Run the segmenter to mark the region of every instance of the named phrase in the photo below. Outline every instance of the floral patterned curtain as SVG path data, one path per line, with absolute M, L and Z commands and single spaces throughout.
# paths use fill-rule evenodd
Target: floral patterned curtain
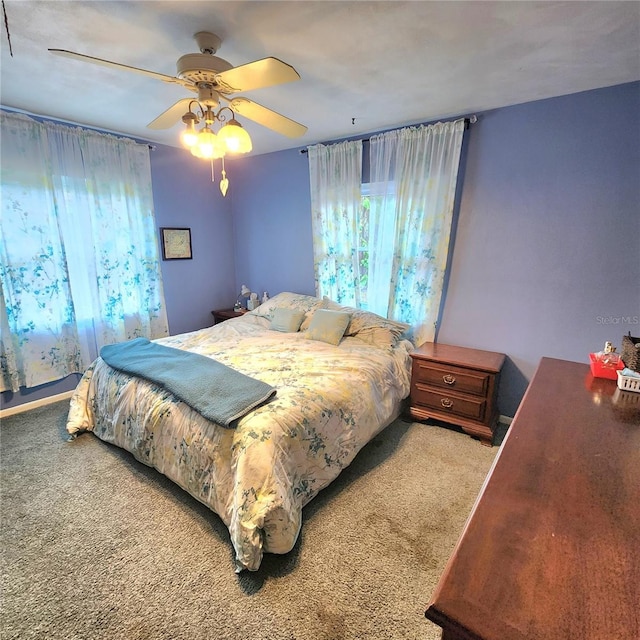
M 358 250 L 358 241 L 361 204 L 362 160 L 362 141 L 343 142 L 329 146 L 319 144 L 308 148 L 310 171 L 314 265 L 317 296 L 326 296 L 342 304 L 356 307 L 360 299 L 359 283 L 360 275 L 360 258 Z
M 411 337 L 417 345 L 434 339 L 441 299 L 448 252 L 457 178 L 465 120 L 450 122 L 395 130 L 371 137 L 370 143 L 370 164 L 371 188 L 369 223 L 371 231 L 369 236 L 370 266 L 368 282 L 369 309 L 384 316 L 412 324 Z
M 2 173 L 0 265 L 0 391 L 37 386 L 87 369 L 103 345 L 142 336 L 152 339 L 168 335 L 153 207 L 148 146 L 129 140 L 52 123 L 42 123 L 23 115 L 0 112 Z
M 385 317 L 408 323 L 412 326 L 409 335 L 417 345 L 434 339 L 445 274 L 464 125 L 464 119 L 459 121 L 401 129 L 373 136 L 370 141 L 370 183 L 361 185 L 362 150 L 361 141 L 309 147 L 314 256 L 317 294 L 327 296 L 343 304 L 367 309 Z

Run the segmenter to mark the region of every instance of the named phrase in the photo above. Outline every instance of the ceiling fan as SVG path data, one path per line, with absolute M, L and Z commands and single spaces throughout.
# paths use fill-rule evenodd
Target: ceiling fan
M 91 63 L 146 75 L 166 82 L 180 85 L 197 94 L 197 98 L 192 97 L 181 99 L 147 125 L 150 129 L 168 129 L 181 120 L 189 124 L 182 116 L 191 110 L 190 105 L 196 100 L 203 112 L 203 119 L 220 105 L 220 101 L 226 102 L 231 110 L 265 127 L 291 138 L 302 136 L 308 128 L 245 97 L 236 96 L 238 93 L 277 85 L 299 80 L 300 76 L 293 67 L 274 57 L 269 57 L 235 67 L 225 60 L 214 55 L 221 45 L 221 39 L 214 34 L 204 31 L 194 34 L 200 53 L 185 54 L 177 60 L 177 73 L 176 77 L 61 49 L 48 49 L 51 53 Z

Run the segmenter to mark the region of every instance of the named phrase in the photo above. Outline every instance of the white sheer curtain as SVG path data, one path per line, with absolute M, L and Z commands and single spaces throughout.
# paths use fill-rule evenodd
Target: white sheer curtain
M 326 296 L 344 305 L 358 306 L 360 302 L 361 256 L 359 241 L 359 228 L 361 224 L 362 141 L 345 141 L 329 146 L 319 144 L 309 147 L 310 176 L 314 262 L 317 296 Z
M 372 137 L 370 141 L 370 182 L 368 308 L 381 315 L 412 324 L 412 337 L 416 345 L 434 339 L 446 267 L 459 163 L 464 129 L 464 119 L 452 122 L 394 130 Z
M 87 369 L 103 345 L 141 336 L 157 338 L 168 334 L 152 199 L 149 153 L 147 145 L 90 131 L 35 120 L 19 114 L 1 112 L 2 205 L 0 255 L 0 391 L 41 385 Z

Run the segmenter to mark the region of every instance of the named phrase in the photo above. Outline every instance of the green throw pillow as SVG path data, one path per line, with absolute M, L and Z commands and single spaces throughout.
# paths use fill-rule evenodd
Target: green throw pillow
M 350 321 L 351 316 L 349 313 L 324 309 L 317 309 L 314 313 L 309 326 L 306 332 L 306 337 L 310 339 L 321 341 L 334 345 L 339 344 Z
M 273 317 L 270 325 L 270 329 L 282 332 L 297 332 L 305 316 L 305 312 L 293 309 L 277 308 L 273 312 Z

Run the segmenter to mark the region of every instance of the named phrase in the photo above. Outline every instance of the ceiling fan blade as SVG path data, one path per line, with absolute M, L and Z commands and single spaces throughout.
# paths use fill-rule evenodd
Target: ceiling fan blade
M 117 69 L 130 71 L 145 75 L 165 82 L 179 84 L 186 87 L 192 84 L 175 77 L 135 67 L 114 62 L 95 57 L 60 49 L 47 49 L 53 54 L 99 65 Z
M 189 110 L 189 104 L 196 98 L 185 98 L 178 101 L 147 125 L 147 128 L 158 130 L 159 129 L 166 129 L 170 128 L 180 121 L 182 116 Z
M 235 112 L 252 120 L 259 124 L 286 136 L 293 138 L 300 137 L 307 131 L 307 127 L 292 120 L 274 111 L 260 105 L 244 97 L 238 97 L 231 100 L 229 103 L 230 108 Z
M 276 58 L 270 57 L 242 65 L 220 73 L 216 75 L 216 80 L 219 84 L 223 93 L 235 93 L 273 86 L 299 80 L 300 76 L 293 67 Z

